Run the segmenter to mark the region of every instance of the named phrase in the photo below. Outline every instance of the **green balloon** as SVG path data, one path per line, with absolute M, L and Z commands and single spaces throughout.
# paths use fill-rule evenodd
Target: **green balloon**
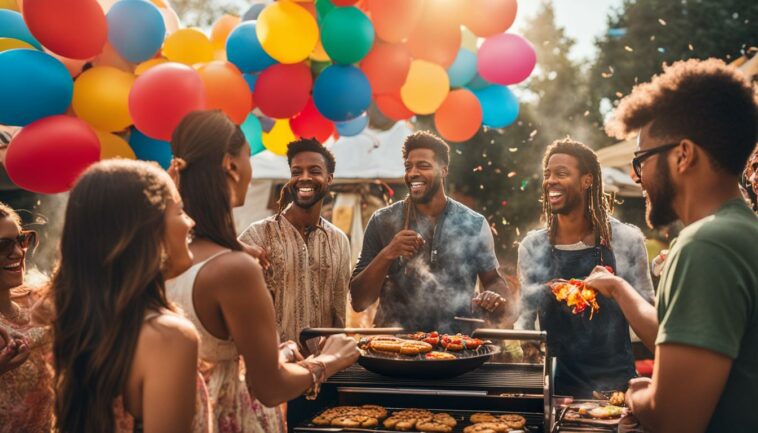
M 335 8 L 335 5 L 329 0 L 316 0 L 315 3 L 316 10 L 319 23 L 321 23 L 325 17 L 331 10 Z
M 251 156 L 261 152 L 265 149 L 262 142 L 262 128 L 259 119 L 251 112 L 240 126 L 241 129 L 251 149 Z
M 369 18 L 356 7 L 338 7 L 329 12 L 324 19 L 321 26 L 321 38 L 324 49 L 335 64 L 352 64 L 359 61 L 368 54 L 374 42 L 375 34 L 373 26 Z

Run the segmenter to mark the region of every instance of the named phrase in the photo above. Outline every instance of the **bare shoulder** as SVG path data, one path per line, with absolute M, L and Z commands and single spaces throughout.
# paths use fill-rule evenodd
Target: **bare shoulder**
M 199 341 L 199 336 L 195 327 L 189 320 L 176 313 L 165 311 L 155 317 L 145 321 L 142 327 L 142 331 L 139 338 L 140 344 L 148 347 L 163 351 L 167 349 L 171 350 L 196 348 Z
M 233 251 L 221 255 L 209 261 L 200 272 L 199 277 L 211 279 L 217 283 L 230 282 L 245 278 L 258 276 L 262 275 L 262 269 L 258 261 L 248 254 L 242 251 Z

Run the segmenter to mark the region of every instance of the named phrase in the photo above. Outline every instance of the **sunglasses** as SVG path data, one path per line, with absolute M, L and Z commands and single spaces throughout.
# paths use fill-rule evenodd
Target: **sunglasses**
M 32 249 L 37 244 L 37 233 L 34 231 L 28 230 L 30 231 L 23 231 L 15 238 L 4 238 L 0 239 L 0 257 L 6 257 L 11 255 L 17 244 L 22 250 L 26 251 L 31 245 Z
M 660 153 L 665 152 L 679 145 L 681 143 L 677 142 L 660 146 L 650 149 L 638 151 L 634 152 L 634 157 L 632 161 L 632 165 L 637 178 L 641 178 L 641 173 L 642 163 L 647 159 L 655 155 Z

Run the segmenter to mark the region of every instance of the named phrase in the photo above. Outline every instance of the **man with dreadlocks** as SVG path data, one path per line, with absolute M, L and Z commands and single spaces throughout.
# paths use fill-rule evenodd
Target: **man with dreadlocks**
M 297 341 L 300 331 L 306 327 L 343 327 L 345 322 L 347 287 L 350 276 L 351 256 L 348 238 L 341 230 L 321 217 L 322 204 L 332 182 L 336 163 L 333 154 L 315 139 L 303 138 L 288 144 L 287 157 L 292 177 L 283 188 L 278 202 L 279 208 L 277 214 L 252 224 L 240 236 L 240 241 L 263 248 L 270 263 L 265 274 L 266 284 L 273 294 L 277 322 L 282 341 L 292 340 Z
M 541 330 L 547 331 L 548 353 L 557 357 L 558 365 L 555 375 L 556 393 L 584 398 L 591 397 L 593 390 L 624 389 L 627 383 L 635 374 L 629 327 L 618 305 L 607 299 L 597 299 L 600 309 L 590 321 L 589 312 L 577 316 L 564 304 L 558 303 L 545 283 L 554 279 L 585 278 L 596 265 L 611 267 L 625 279 L 632 280 L 644 299 L 651 303 L 653 293 L 643 235 L 638 228 L 622 223 L 610 216 L 611 199 L 603 191 L 600 166 L 594 152 L 584 144 L 568 139 L 554 141 L 548 148 L 543 161 L 543 208 L 547 228 L 530 232 L 522 241 L 518 253 L 518 267 L 521 284 L 521 314 L 517 326 L 533 330 L 537 316 Z

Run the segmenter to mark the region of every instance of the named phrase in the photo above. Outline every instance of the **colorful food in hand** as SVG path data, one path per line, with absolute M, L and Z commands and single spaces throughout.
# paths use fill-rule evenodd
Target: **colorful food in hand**
M 567 306 L 572 308 L 572 314 L 582 314 L 588 306 L 590 308 L 590 320 L 592 319 L 595 312 L 599 311 L 599 306 L 597 302 L 597 291 L 585 285 L 582 280 L 574 279 L 568 280 L 553 280 L 548 284 L 553 294 L 558 302 L 566 302 Z

